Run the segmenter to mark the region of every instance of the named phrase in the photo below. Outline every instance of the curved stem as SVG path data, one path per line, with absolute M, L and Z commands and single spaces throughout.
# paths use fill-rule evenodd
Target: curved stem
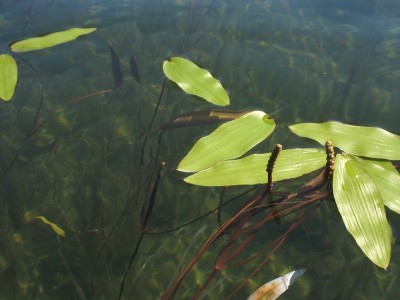
M 136 244 L 136 246 L 133 252 L 129 261 L 128 266 L 124 274 L 123 278 L 121 282 L 119 296 L 118 295 L 118 300 L 120 300 L 122 297 L 124 290 L 126 280 L 129 272 L 131 268 L 133 262 L 137 254 L 142 240 L 144 236 L 144 233 L 142 232 L 139 237 L 139 239 Z

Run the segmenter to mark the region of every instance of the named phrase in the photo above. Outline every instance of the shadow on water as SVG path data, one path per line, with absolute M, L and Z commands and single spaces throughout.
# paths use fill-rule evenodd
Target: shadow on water
M 263 283 L 293 269 L 307 267 L 307 273 L 286 295 L 287 299 L 344 299 L 399 298 L 399 292 L 395 283 L 399 275 L 399 246 L 394 243 L 391 264 L 387 272 L 380 271 L 367 261 L 346 231 L 329 193 L 313 194 L 306 207 L 302 193 L 287 200 L 287 193 L 301 190 L 301 186 L 316 175 L 275 185 L 273 201 L 289 201 L 278 208 L 279 219 L 269 203 L 261 201 L 266 187 L 220 189 L 191 186 L 182 182 L 183 176 L 174 169 L 198 138 L 216 128 L 215 124 L 161 131 L 161 127 L 176 116 L 195 111 L 207 111 L 213 107 L 185 94 L 163 77 L 162 64 L 167 57 L 180 55 L 209 70 L 230 93 L 232 110 L 262 109 L 268 113 L 274 112 L 280 135 L 275 135 L 257 150 L 268 151 L 279 141 L 287 148 L 310 145 L 289 135 L 282 127 L 298 122 L 336 120 L 359 125 L 376 126 L 398 133 L 398 110 L 399 49 L 400 20 L 395 8 L 400 8 L 395 1 L 307 1 L 171 1 L 79 1 L 63 2 L 47 0 L 15 1 L 0 2 L 0 49 L 5 53 L 9 52 L 7 45 L 16 40 L 74 27 L 98 27 L 94 34 L 54 48 L 18 55 L 19 81 L 14 99 L 0 105 L 0 287 L 2 299 L 156 299 L 164 297 L 218 299 L 225 297 L 242 300 Z M 37 220 L 42 215 L 65 230 L 65 237 L 59 236 L 47 225 Z M 389 218 L 395 231 L 400 222 L 393 213 Z

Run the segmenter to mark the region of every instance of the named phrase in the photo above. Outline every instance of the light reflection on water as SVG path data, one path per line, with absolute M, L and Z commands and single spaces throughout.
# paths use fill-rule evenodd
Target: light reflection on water
M 163 83 L 162 61 L 169 56 L 179 54 L 210 70 L 229 92 L 233 109 L 258 109 L 277 113 L 273 116 L 281 126 L 277 134 L 262 146 L 265 150 L 278 141 L 288 147 L 310 146 L 310 142 L 293 138 L 283 126 L 297 122 L 336 120 L 354 124 L 379 126 L 395 133 L 399 132 L 398 122 L 399 38 L 400 31 L 399 6 L 396 1 L 334 1 L 191 1 L 158 1 L 2 1 L 0 5 L 0 50 L 6 54 L 10 42 L 31 36 L 41 35 L 71 27 L 98 27 L 95 33 L 67 44 L 18 56 L 19 82 L 15 96 L 10 103 L 1 103 L 0 118 L 2 174 L 0 185 L 0 283 L 3 299 L 65 299 L 117 299 L 122 278 L 139 235 L 138 217 L 143 199 L 149 196 L 158 162 L 155 162 L 159 126 L 177 114 L 213 107 L 183 94 L 169 82 L 152 129 L 147 132 Z M 346 232 L 333 204 L 329 202 L 322 204 L 303 226 L 296 231 L 270 261 L 236 297 L 242 299 L 259 285 L 292 269 L 308 267 L 307 274 L 288 293 L 287 300 L 299 295 L 305 299 L 348 299 L 397 298 L 399 293 L 393 282 L 398 275 L 399 249 L 394 245 L 390 270 L 385 274 L 367 261 Z M 159 298 L 170 282 L 217 226 L 217 215 L 213 213 L 197 222 L 176 231 L 155 235 L 146 234 L 127 278 L 124 296 L 147 299 Z M 148 225 L 154 232 L 162 232 L 186 223 L 218 206 L 220 190 L 189 186 L 181 182 L 183 176 L 173 170 L 197 138 L 211 131 L 212 127 L 166 131 L 162 137 L 159 157 L 167 166 Z M 249 265 L 221 272 L 204 297 L 218 299 L 227 294 L 256 266 Z M 182 283 L 177 299 L 191 297 L 194 285 L 199 286 L 213 266 L 216 255 L 210 250 Z M 124 77 L 123 86 L 109 93 L 114 87 L 107 38 L 111 41 L 120 58 Z M 44 215 L 66 231 L 66 238 L 57 238 L 51 230 L 31 217 Z M 138 63 L 142 80 L 138 85 L 129 73 L 129 58 L 133 53 Z M 254 249 L 266 243 L 270 230 L 282 230 L 278 225 L 269 225 L 260 233 Z M 41 101 L 41 82 L 43 82 L 43 101 L 38 117 L 41 127 L 35 132 L 34 120 Z M 235 212 L 239 203 L 225 208 L 222 218 L 226 219 Z M 148 138 L 143 165 L 139 161 L 146 134 Z M 400 223 L 396 215 L 390 214 L 389 218 L 395 229 Z M 186 36 L 189 15 L 192 25 Z

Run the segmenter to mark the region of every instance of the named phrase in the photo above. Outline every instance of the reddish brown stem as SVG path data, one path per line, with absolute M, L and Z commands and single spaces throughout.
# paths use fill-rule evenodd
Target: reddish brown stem
M 290 232 L 292 231 L 300 225 L 304 220 L 304 210 L 296 222 L 295 222 L 276 240 L 267 247 L 268 248 L 273 244 L 276 242 L 276 244 L 273 248 L 264 258 L 257 266 L 253 272 L 249 275 L 249 278 L 253 277 L 264 265 L 275 251 L 279 248 L 286 239 Z M 234 295 L 245 285 L 246 281 L 243 281 L 243 282 L 239 284 L 231 294 L 226 298 L 224 299 L 229 299 Z
M 214 268 L 212 272 L 209 275 L 207 279 L 197 291 L 193 297 L 192 300 L 198 299 L 201 295 L 202 293 L 206 288 L 215 276 L 219 271 L 219 269 L 215 268 Z
M 209 238 L 203 245 L 195 256 L 190 262 L 180 275 L 176 281 L 173 287 L 165 292 L 161 299 L 172 299 L 176 293 L 180 284 L 184 278 L 187 274 L 202 256 L 209 246 L 220 237 L 222 233 L 236 221 L 245 212 L 249 209 L 258 204 L 262 201 L 263 197 L 259 195 L 245 206 L 241 209 L 231 218 L 224 223 L 217 231 L 212 234 Z

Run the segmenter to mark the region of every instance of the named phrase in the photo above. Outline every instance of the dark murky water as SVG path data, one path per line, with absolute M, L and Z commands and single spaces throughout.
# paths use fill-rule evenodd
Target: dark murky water
M 398 134 L 400 59 L 400 3 L 394 0 L 348 1 L 313 0 L 291 1 L 226 0 L 222 1 L 123 0 L 111 1 L 41 1 L 2 0 L 0 4 L 0 50 L 7 54 L 10 42 L 28 37 L 41 35 L 74 27 L 97 27 L 98 31 L 70 43 L 47 49 L 18 55 L 19 81 L 14 98 L 8 103 L 0 103 L 0 146 L 1 170 L 0 193 L 0 299 L 118 299 L 123 276 L 141 233 L 138 219 L 144 199 L 149 199 L 160 161 L 166 162 L 166 168 L 144 236 L 126 279 L 123 299 L 158 299 L 204 242 L 217 228 L 217 213 L 212 213 L 190 225 L 181 226 L 217 208 L 221 190 L 185 185 L 175 167 L 197 139 L 213 130 L 213 126 L 167 131 L 159 138 L 159 127 L 175 115 L 213 107 L 183 93 L 167 82 L 154 122 L 150 125 L 163 84 L 162 62 L 169 56 L 180 54 L 212 72 L 230 93 L 231 109 L 259 109 L 271 114 L 279 125 L 277 131 L 262 147 L 269 150 L 278 141 L 287 148 L 316 145 L 292 136 L 285 126 L 293 123 L 335 120 L 353 124 L 381 127 Z M 400 293 L 396 283 L 399 273 L 400 254 L 398 245 L 394 243 L 391 266 L 387 272 L 379 270 L 366 259 L 346 231 L 333 203 L 326 200 L 289 238 L 270 260 L 233 298 L 242 300 L 259 285 L 293 269 L 308 268 L 307 272 L 282 299 L 398 299 Z M 204 299 L 222 299 L 255 269 L 254 261 L 238 267 L 222 271 L 204 292 Z M 188 299 L 207 277 L 214 264 L 217 248 L 210 248 L 181 284 L 175 299 Z M 120 59 L 124 78 L 123 85 L 115 89 L 107 40 L 111 41 Z M 282 230 L 283 226 L 269 225 L 259 233 L 253 245 L 244 251 L 249 255 L 270 241 L 269 232 Z M 222 217 L 225 221 L 252 195 L 248 194 L 222 210 Z M 35 216 L 44 216 L 65 230 L 66 238 L 59 237 Z M 129 63 L 131 54 L 136 58 L 141 78 L 139 85 L 130 74 Z M 400 225 L 400 217 L 388 213 L 395 232 Z M 242 189 L 234 188 L 226 197 L 237 194 Z M 280 187 L 289 192 L 293 184 Z

